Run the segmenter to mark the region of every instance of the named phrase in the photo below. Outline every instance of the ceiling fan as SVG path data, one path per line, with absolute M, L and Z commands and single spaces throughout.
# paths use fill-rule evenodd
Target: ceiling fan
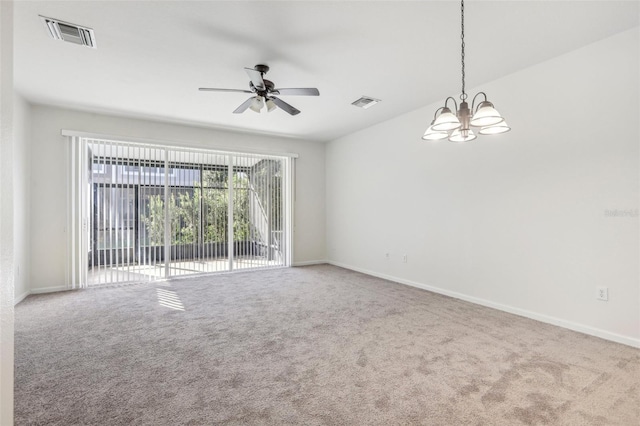
M 275 95 L 319 96 L 319 92 L 317 88 L 276 88 L 272 81 L 264 79 L 264 75 L 270 70 L 267 65 L 258 64 L 253 68 L 244 68 L 250 79 L 249 90 L 235 89 L 211 88 L 199 88 L 200 91 L 237 92 L 256 94 L 244 102 L 232 112 L 237 114 L 242 113 L 248 108 L 259 113 L 266 104 L 268 113 L 278 107 L 291 115 L 295 115 L 301 113 L 298 109 L 276 97 Z

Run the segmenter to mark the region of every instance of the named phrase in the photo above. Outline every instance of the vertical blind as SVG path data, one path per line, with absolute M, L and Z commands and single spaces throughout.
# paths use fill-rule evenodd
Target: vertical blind
M 72 288 L 114 283 L 151 281 L 179 276 L 246 269 L 290 266 L 291 261 L 292 195 L 292 157 L 181 148 L 74 136 L 70 137 L 69 154 L 71 165 L 69 175 L 69 281 Z

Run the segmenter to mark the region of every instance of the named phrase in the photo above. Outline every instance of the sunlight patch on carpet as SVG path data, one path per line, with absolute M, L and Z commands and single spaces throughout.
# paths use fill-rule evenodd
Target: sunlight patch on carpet
M 157 295 L 160 305 L 171 309 L 183 311 L 185 310 L 184 305 L 175 291 L 166 289 L 156 288 Z

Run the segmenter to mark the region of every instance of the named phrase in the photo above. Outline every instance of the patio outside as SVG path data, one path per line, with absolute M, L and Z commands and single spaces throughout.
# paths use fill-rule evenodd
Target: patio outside
M 94 285 L 129 282 L 152 281 L 187 275 L 285 266 L 282 245 L 283 231 L 282 164 L 280 160 L 255 156 L 231 159 L 225 155 L 217 155 L 212 158 L 179 153 L 166 162 L 163 157 L 172 153 L 163 151 L 134 155 L 113 156 L 120 146 L 107 150 L 103 144 L 90 145 L 91 168 L 87 185 L 91 188 L 87 284 Z

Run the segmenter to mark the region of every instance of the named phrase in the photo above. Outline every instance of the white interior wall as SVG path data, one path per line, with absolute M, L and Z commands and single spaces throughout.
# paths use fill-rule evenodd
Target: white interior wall
M 29 294 L 29 265 L 31 256 L 30 249 L 30 225 L 29 221 L 30 213 L 30 171 L 31 157 L 30 128 L 31 124 L 30 113 L 30 105 L 16 93 L 14 97 L 13 120 L 14 141 L 13 150 L 13 185 L 14 191 L 13 195 L 14 237 L 14 281 L 15 285 L 14 292 L 14 304 L 18 303 Z
M 13 2 L 7 1 L 0 1 L 0 425 L 13 425 L 14 346 L 14 262 L 13 175 L 13 148 L 14 142 L 13 128 L 14 124 L 13 119 L 14 96 L 13 89 Z
M 46 106 L 34 105 L 31 111 L 32 124 L 31 187 L 31 292 L 38 292 L 58 290 L 65 288 L 66 167 L 65 138 L 61 136 L 61 129 L 71 130 L 134 138 L 153 139 L 169 142 L 173 145 L 235 150 L 256 150 L 280 153 L 296 153 L 300 156 L 296 161 L 296 178 L 294 246 L 293 258 L 294 264 L 322 261 L 325 257 L 324 248 L 325 228 L 324 205 L 325 183 L 324 145 L 306 141 L 229 132 L 205 128 L 88 113 Z
M 326 151 L 327 257 L 332 263 L 429 289 L 635 346 L 640 346 L 639 235 L 638 213 L 639 203 L 639 42 L 638 27 L 482 86 L 514 130 L 501 136 L 481 136 L 474 142 L 458 145 L 445 141 L 433 143 L 419 139 L 440 105 L 436 103 L 329 143 Z M 596 300 L 596 286 L 609 287 L 609 302 Z

